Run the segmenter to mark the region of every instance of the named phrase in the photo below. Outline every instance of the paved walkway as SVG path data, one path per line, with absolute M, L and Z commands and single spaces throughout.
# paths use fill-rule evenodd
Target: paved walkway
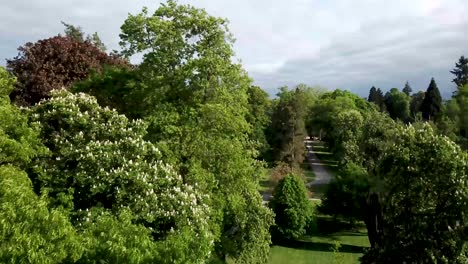
M 313 149 L 312 145 L 313 141 L 309 140 L 305 140 L 306 148 L 306 158 L 310 164 L 311 168 L 315 175 L 315 180 L 305 184 L 309 188 L 312 186 L 324 185 L 329 184 L 332 178 L 332 174 L 328 171 L 325 164 L 320 161 L 316 155 Z M 265 204 L 272 199 L 271 193 L 263 193 L 262 196 L 264 205 Z M 321 199 L 315 198 L 310 198 L 310 200 L 319 200 Z
M 312 141 L 308 140 L 310 141 L 306 141 L 307 153 L 307 158 L 311 167 L 311 168 L 315 175 L 315 177 L 314 181 L 306 183 L 306 186 L 309 187 L 315 185 L 320 185 L 329 184 L 332 178 L 332 174 L 327 170 L 326 165 L 327 164 L 322 163 L 320 159 L 318 159 L 312 146 Z

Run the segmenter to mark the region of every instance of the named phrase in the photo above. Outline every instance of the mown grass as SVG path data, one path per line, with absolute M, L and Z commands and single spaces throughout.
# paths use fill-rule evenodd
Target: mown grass
M 342 264 L 350 264 L 359 263 L 359 259 L 363 254 L 364 250 L 369 247 L 369 243 L 365 228 L 362 224 L 356 227 L 352 227 L 343 222 L 338 222 L 327 216 L 318 216 L 317 229 L 312 235 L 306 236 L 299 240 L 295 241 L 285 241 L 271 247 L 269 264 L 289 263 L 293 264 L 300 263 L 319 263 L 330 264 L 335 263 L 335 254 L 333 250 L 334 241 L 338 241 L 341 246 L 338 253 L 342 256 Z M 313 201 L 317 204 L 320 202 Z

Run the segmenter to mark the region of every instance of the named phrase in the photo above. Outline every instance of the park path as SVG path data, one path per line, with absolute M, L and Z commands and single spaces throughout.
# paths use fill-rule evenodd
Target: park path
M 307 158 L 311 168 L 315 175 L 315 177 L 313 181 L 306 183 L 306 186 L 309 187 L 316 185 L 322 185 L 329 184 L 333 176 L 332 175 L 327 169 L 326 164 L 325 164 L 318 158 L 312 145 L 313 141 L 309 140 L 306 141 L 307 154 Z
M 329 184 L 333 176 L 327 169 L 325 164 L 318 158 L 312 145 L 313 141 L 311 140 L 305 140 L 306 150 L 306 158 L 315 176 L 314 180 L 306 183 L 307 188 L 310 189 L 316 186 L 325 185 Z M 272 199 L 271 193 L 267 192 L 262 194 L 263 202 L 265 204 Z M 321 200 L 314 197 L 309 200 Z

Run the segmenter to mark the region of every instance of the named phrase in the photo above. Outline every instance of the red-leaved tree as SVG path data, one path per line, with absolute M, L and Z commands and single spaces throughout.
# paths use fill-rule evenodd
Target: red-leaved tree
M 35 43 L 28 43 L 18 48 L 19 54 L 13 59 L 7 61 L 7 69 L 17 77 L 17 84 L 14 90 L 10 95 L 10 99 L 20 105 L 33 105 L 42 99 L 48 98 L 50 90 L 66 88 L 76 81 L 83 80 L 93 71 L 101 71 L 104 65 L 111 65 L 124 66 L 128 64 L 126 61 L 116 56 L 109 55 L 94 45 L 89 41 L 80 42 L 68 37 L 56 36 L 51 38 L 40 40 Z

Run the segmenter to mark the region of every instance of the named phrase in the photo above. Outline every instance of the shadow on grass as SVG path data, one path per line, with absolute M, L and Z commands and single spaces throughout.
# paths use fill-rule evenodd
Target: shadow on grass
M 316 242 L 302 241 L 292 240 L 283 241 L 277 242 L 274 244 L 276 245 L 289 248 L 308 250 L 314 251 L 318 251 L 333 252 L 333 243 Z M 345 253 L 363 253 L 367 247 L 358 246 L 345 244 L 341 244 L 339 251 Z

